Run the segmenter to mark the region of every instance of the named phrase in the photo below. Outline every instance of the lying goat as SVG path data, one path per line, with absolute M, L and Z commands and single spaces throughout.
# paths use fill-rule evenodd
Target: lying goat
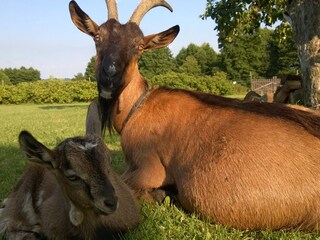
M 110 155 L 102 140 L 93 134 L 89 134 L 85 137 L 77 137 L 66 139 L 52 151 L 39 142 L 28 132 L 22 131 L 19 136 L 20 147 L 26 155 L 28 159 L 32 162 L 5 202 L 5 206 L 0 213 L 0 234 L 4 234 L 7 239 L 98 239 L 106 238 L 115 232 L 123 231 L 136 226 L 140 220 L 139 207 L 129 187 L 111 170 Z M 87 130 L 90 123 L 90 116 L 87 120 Z M 91 126 L 92 130 L 99 129 Z

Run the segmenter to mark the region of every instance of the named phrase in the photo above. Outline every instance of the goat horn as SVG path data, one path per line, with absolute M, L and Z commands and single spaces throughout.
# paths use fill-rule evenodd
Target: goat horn
M 118 21 L 118 16 L 117 5 L 115 0 L 106 0 L 106 2 L 108 10 L 108 19 L 114 18 L 115 19 Z
M 158 6 L 162 6 L 165 7 L 172 12 L 173 10 L 171 6 L 164 0 L 141 0 L 140 4 L 137 7 L 133 13 L 129 21 L 129 22 L 133 22 L 139 25 L 142 19 L 147 12 L 153 8 Z

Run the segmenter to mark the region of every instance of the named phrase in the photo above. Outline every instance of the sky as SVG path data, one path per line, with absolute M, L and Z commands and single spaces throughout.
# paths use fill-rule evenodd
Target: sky
M 0 29 L 2 30 L 0 36 L 0 69 L 9 68 L 32 67 L 40 71 L 42 80 L 50 77 L 61 78 L 71 78 L 80 73 L 84 73 L 87 65 L 91 57 L 95 55 L 95 50 L 94 43 L 91 37 L 83 33 L 75 27 L 71 20 L 68 8 L 69 1 L 65 0 L 32 0 L 28 1 L 24 0 L 2 0 L 0 4 Z M 168 46 L 175 56 L 183 47 L 187 47 L 191 43 L 199 45 L 205 43 L 209 43 L 214 50 L 218 52 L 217 32 L 213 30 L 215 26 L 213 19 L 202 20 L 199 16 L 204 12 L 206 4 L 206 0 L 166 0 L 173 8 L 173 13 L 162 7 L 158 7 L 151 10 L 146 14 L 141 23 L 140 26 L 145 36 L 151 34 L 161 32 L 175 25 L 180 25 L 180 32 L 176 39 Z M 103 23 L 107 20 L 107 8 L 104 0 L 77 0 L 78 5 L 99 25 Z M 120 23 L 124 24 L 128 21 L 139 1 L 140 0 L 117 0 Z

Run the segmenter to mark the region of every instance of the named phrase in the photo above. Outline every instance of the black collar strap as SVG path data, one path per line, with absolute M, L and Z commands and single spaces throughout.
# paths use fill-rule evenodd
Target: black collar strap
M 147 88 L 144 92 L 138 99 L 132 107 L 125 119 L 122 125 L 122 127 L 120 133 L 121 133 L 131 116 L 132 116 L 141 105 L 144 101 L 146 97 L 149 92 L 149 91 Z

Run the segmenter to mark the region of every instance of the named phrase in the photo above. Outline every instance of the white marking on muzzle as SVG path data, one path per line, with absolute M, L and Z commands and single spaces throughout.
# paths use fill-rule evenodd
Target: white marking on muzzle
M 112 95 L 111 91 L 109 91 L 101 90 L 100 95 L 101 97 L 106 99 L 109 100 L 107 99 L 112 99 L 111 93 Z

